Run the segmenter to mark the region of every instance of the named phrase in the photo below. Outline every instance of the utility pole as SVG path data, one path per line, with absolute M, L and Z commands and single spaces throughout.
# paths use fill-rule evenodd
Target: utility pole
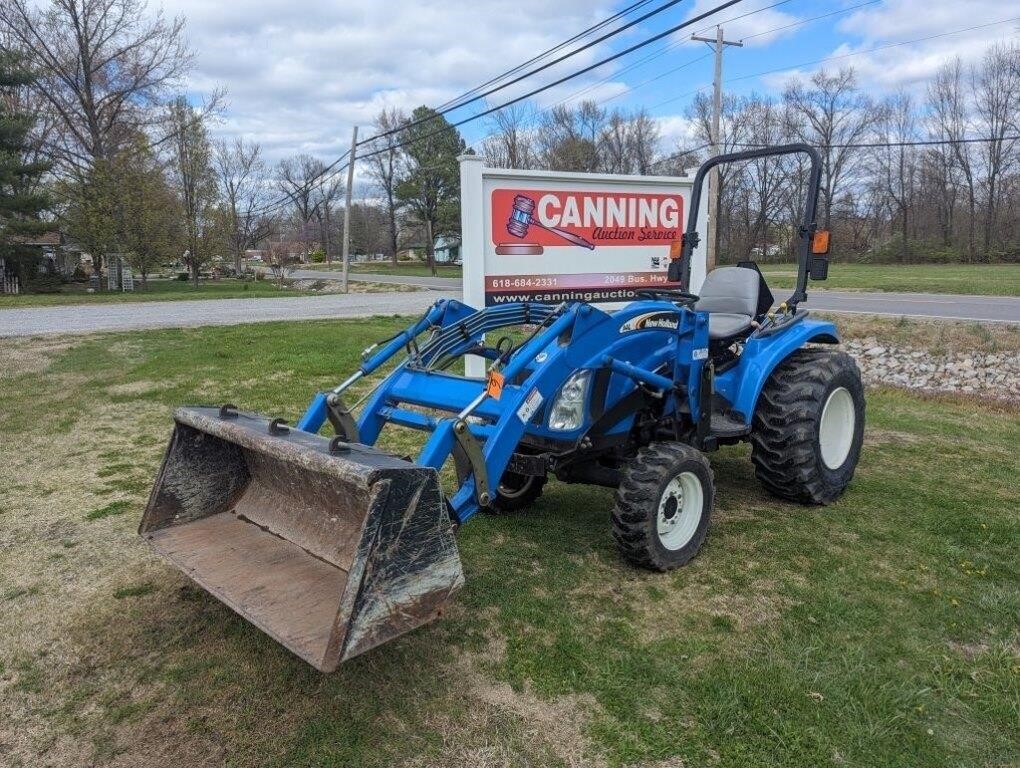
M 345 208 L 344 215 L 344 226 L 342 252 L 342 292 L 348 293 L 349 277 L 350 233 L 350 221 L 352 201 L 352 193 L 357 144 L 358 127 L 354 125 L 348 165 Z
M 722 26 L 717 26 L 715 38 L 708 38 L 692 35 L 692 40 L 704 42 L 714 49 L 715 61 L 713 111 L 711 133 L 712 155 L 718 155 L 722 152 L 720 127 L 722 106 L 722 72 L 723 50 L 726 46 L 742 47 L 743 43 L 739 41 L 725 41 Z M 719 195 L 719 166 L 711 168 L 709 179 L 709 201 L 706 261 L 706 274 L 716 267 L 717 230 Z

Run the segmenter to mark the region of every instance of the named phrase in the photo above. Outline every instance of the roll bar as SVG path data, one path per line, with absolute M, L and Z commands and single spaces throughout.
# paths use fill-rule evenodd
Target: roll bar
M 686 230 L 683 235 L 680 258 L 670 266 L 669 277 L 670 282 L 679 282 L 684 291 L 689 289 L 692 253 L 701 241 L 697 229 L 697 221 L 704 178 L 711 169 L 719 165 L 767 157 L 801 153 L 808 154 L 811 166 L 802 222 L 798 229 L 797 255 L 798 259 L 798 277 L 795 291 L 786 303 L 791 309 L 806 298 L 807 281 L 812 269 L 811 243 L 816 229 L 816 214 L 821 178 L 821 158 L 816 148 L 804 143 L 794 143 L 772 147 L 765 147 L 714 156 L 703 163 L 698 170 L 694 179 Z

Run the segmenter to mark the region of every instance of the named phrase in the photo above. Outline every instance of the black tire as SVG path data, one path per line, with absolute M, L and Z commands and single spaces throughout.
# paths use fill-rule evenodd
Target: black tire
M 482 508 L 482 512 L 495 515 L 508 514 L 528 508 L 541 496 L 547 479 L 546 477 L 522 475 L 511 472 L 505 472 L 496 490 L 496 498 L 487 506 Z M 454 462 L 459 484 L 463 483 L 471 471 L 467 458 L 454 451 Z
M 531 506 L 542 494 L 547 478 L 537 476 L 521 475 L 506 471 L 498 487 L 495 499 L 484 511 L 490 514 L 506 514 L 525 509 Z
M 623 470 L 612 516 L 612 532 L 621 555 L 632 564 L 655 571 L 666 571 L 684 565 L 696 555 L 706 538 L 714 499 L 713 473 L 706 457 L 697 449 L 682 443 L 658 442 L 641 449 Z M 678 483 L 689 474 L 697 478 L 701 494 L 700 509 L 678 510 L 675 496 L 671 515 L 668 499 L 663 499 L 675 479 Z M 678 540 L 683 544 L 675 548 L 667 547 L 670 531 L 660 534 L 659 527 L 660 504 L 665 504 L 666 523 L 676 515 L 679 522 L 682 514 L 697 514 L 696 525 L 693 518 L 689 518 L 693 531 L 689 538 L 682 535 Z
M 861 452 L 865 415 L 864 391 L 859 370 L 851 355 L 841 352 L 807 347 L 796 352 L 773 371 L 760 396 L 754 416 L 751 435 L 752 455 L 756 477 L 771 493 L 782 498 L 807 504 L 829 504 L 839 497 L 852 479 Z M 820 435 L 823 411 L 827 404 L 845 396 L 833 394 L 842 389 L 852 398 L 853 427 L 842 432 L 849 437 L 844 460 L 834 467 L 824 461 Z M 843 451 L 840 445 L 834 455 L 842 455 Z M 844 413 L 850 413 L 850 406 L 846 404 Z

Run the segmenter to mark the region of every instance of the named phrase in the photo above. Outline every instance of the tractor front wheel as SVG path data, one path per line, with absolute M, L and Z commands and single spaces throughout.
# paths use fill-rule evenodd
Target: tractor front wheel
M 506 471 L 498 486 L 496 496 L 491 505 L 483 510 L 491 514 L 505 514 L 528 508 L 541 496 L 547 478 L 538 476 L 522 475 Z
M 624 469 L 616 497 L 612 520 L 613 535 L 621 555 L 633 564 L 656 571 L 666 571 L 683 565 L 695 556 L 706 538 L 714 495 L 713 473 L 708 461 L 700 451 L 683 443 L 658 442 L 641 449 Z
M 538 476 L 524 475 L 506 471 L 496 489 L 495 497 L 490 504 L 481 510 L 488 514 L 499 515 L 508 514 L 528 508 L 542 495 L 547 478 Z M 458 483 L 462 485 L 471 473 L 470 464 L 465 455 L 455 449 L 453 456 Z
M 829 504 L 841 495 L 853 476 L 862 446 L 865 409 L 864 392 L 859 370 L 852 357 L 843 352 L 810 348 L 797 351 L 775 369 L 762 391 L 754 416 L 751 436 L 752 452 L 751 456 L 757 478 L 772 493 L 782 498 L 809 504 Z

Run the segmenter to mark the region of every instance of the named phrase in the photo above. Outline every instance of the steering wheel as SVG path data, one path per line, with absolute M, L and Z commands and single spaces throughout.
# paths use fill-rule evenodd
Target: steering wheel
M 699 300 L 700 296 L 678 289 L 643 288 L 635 290 L 635 296 L 656 300 L 654 299 L 664 298 L 674 303 L 686 306 L 692 305 Z

